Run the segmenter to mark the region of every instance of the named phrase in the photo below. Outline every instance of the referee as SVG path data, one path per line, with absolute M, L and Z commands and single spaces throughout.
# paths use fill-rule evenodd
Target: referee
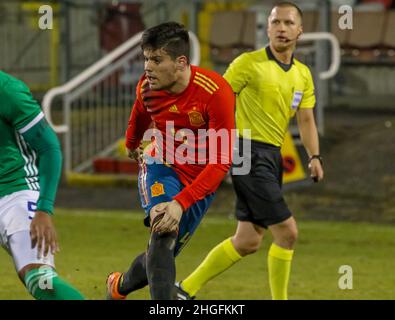
M 251 171 L 246 175 L 231 175 L 236 195 L 236 214 L 238 225 L 235 234 L 215 247 L 196 270 L 184 280 L 176 285 L 179 299 L 191 299 L 205 283 L 221 273 L 245 256 L 257 252 L 265 233 L 268 228 L 273 236 L 273 242 L 268 253 L 268 270 L 272 299 L 287 299 L 288 285 L 294 246 L 297 239 L 297 224 L 282 195 L 282 160 L 280 152 L 288 127 L 290 119 L 296 114 L 301 139 L 309 157 L 309 166 L 312 178 L 317 182 L 323 179 L 322 161 L 319 150 L 319 141 L 313 111 L 316 102 L 312 77 L 308 67 L 295 59 L 293 55 L 297 40 L 302 33 L 302 12 L 294 3 L 282 2 L 273 8 L 268 19 L 268 28 L 269 46 L 256 51 L 242 54 L 231 63 L 224 76 L 231 86 L 236 96 L 236 125 L 240 132 L 250 128 L 250 136 L 239 136 L 241 145 L 246 139 L 251 139 Z

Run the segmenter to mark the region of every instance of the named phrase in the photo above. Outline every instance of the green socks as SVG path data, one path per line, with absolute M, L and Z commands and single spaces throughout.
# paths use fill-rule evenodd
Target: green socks
M 84 298 L 79 291 L 78 291 L 69 284 L 60 278 L 57 274 L 52 268 L 47 266 L 43 266 L 43 267 L 36 269 L 31 270 L 25 274 L 25 285 L 29 292 L 35 299 L 40 300 L 84 300 Z

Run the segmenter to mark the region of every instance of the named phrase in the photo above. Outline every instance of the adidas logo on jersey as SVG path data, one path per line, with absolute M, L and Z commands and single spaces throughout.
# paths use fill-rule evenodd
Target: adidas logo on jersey
M 176 105 L 174 104 L 169 108 L 169 112 L 178 113 L 180 113 Z

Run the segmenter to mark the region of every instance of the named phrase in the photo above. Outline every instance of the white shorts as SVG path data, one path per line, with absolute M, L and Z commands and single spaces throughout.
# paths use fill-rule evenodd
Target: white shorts
M 0 243 L 13 258 L 17 273 L 24 267 L 29 264 L 44 264 L 54 267 L 54 256 L 50 253 L 45 257 L 38 258 L 37 246 L 33 249 L 31 248 L 30 225 L 35 213 L 36 205 L 39 195 L 39 191 L 22 190 L 0 198 Z

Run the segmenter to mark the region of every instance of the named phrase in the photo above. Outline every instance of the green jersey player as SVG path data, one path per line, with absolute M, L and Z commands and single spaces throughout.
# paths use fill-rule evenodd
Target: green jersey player
M 47 300 L 83 299 L 81 294 L 58 276 L 54 268 L 54 255 L 58 250 L 56 231 L 52 220 L 53 206 L 61 171 L 62 156 L 58 140 L 54 132 L 47 123 L 39 106 L 24 83 L 5 73 L 0 71 L 0 243 L 12 257 L 19 277 L 31 295 L 36 299 Z

